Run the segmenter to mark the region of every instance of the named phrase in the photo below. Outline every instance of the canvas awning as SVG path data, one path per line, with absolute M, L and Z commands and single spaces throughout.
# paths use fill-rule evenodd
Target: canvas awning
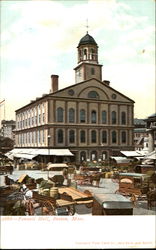
M 35 155 L 31 154 L 17 153 L 15 153 L 14 156 L 15 157 L 19 158 L 30 159 L 30 160 L 37 156 L 35 153 Z
M 64 163 L 60 163 L 56 164 L 58 163 L 50 164 L 52 163 L 48 164 L 47 170 L 48 169 L 49 170 L 53 168 L 68 168 L 68 165 Z
M 125 157 L 117 157 L 111 156 L 110 158 L 114 160 L 118 163 L 129 163 L 130 161 L 130 159 L 128 159 Z
M 146 154 L 136 151 L 120 151 L 121 153 L 127 157 L 136 157 L 143 156 Z
M 73 155 L 70 151 L 69 149 L 39 149 L 29 148 L 31 149 L 23 148 L 16 148 L 12 150 L 6 154 L 5 154 L 8 158 L 13 159 L 13 157 L 29 159 L 32 159 L 38 155 L 45 155 L 62 156 L 73 156 Z
M 144 159 L 151 159 L 156 160 L 156 151 L 154 151 L 150 153 L 145 156 Z

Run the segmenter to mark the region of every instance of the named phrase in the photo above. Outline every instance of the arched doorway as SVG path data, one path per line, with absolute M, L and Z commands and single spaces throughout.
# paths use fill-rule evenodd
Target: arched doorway
M 91 154 L 91 161 L 95 161 L 93 160 L 97 161 L 97 151 L 92 151 Z
M 86 152 L 84 151 L 83 150 L 80 154 L 80 162 L 86 161 Z

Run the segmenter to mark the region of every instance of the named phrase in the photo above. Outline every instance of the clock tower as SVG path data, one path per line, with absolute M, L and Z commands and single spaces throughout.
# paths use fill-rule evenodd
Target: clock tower
M 85 36 L 81 38 L 77 48 L 78 54 L 78 65 L 75 69 L 74 67 L 75 73 L 75 79 L 76 83 L 77 83 L 93 78 L 95 78 L 101 81 L 102 81 L 102 64 L 101 66 L 98 62 L 98 46 L 93 37 L 88 34 L 88 31 Z

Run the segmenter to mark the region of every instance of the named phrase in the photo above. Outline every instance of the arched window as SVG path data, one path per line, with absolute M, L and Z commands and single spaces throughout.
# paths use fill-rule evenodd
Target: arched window
M 79 60 L 82 60 L 82 54 L 80 49 L 79 52 Z
M 57 107 L 57 122 L 63 122 L 63 108 L 59 107 L 58 109 Z
M 93 68 L 91 68 L 91 75 L 95 75 L 95 69 Z
M 116 112 L 114 111 L 112 111 L 112 124 L 116 124 Z
M 97 92 L 95 91 L 90 91 L 88 94 L 88 98 L 99 99 L 99 96 Z
M 116 131 L 112 131 L 112 143 L 116 143 L 117 141 L 116 135 Z
M 85 111 L 86 110 L 82 109 L 80 111 L 80 122 L 83 123 L 85 122 Z
M 123 131 L 121 133 L 121 141 L 122 143 L 126 143 L 126 133 L 127 132 Z
M 91 154 L 91 159 L 92 161 L 96 160 L 97 162 L 97 152 L 96 151 L 92 151 Z
M 87 58 L 87 49 L 84 49 L 83 52 L 84 58 L 82 59 L 86 60 Z
M 127 113 L 123 112 L 121 114 L 121 124 L 124 125 L 126 124 L 126 114 Z
M 107 143 L 107 131 L 102 131 L 102 143 Z
M 86 152 L 84 151 L 83 150 L 80 154 L 80 162 L 86 161 Z
M 95 59 L 94 56 L 95 55 L 95 51 L 92 47 L 91 50 L 91 59 Z
M 107 123 L 107 112 L 106 111 L 102 111 L 102 123 L 105 124 Z
M 84 130 L 81 130 L 80 133 L 80 141 L 81 143 L 85 143 L 86 141 L 86 134 Z
M 70 130 L 69 133 L 69 141 L 70 143 L 74 143 L 75 141 L 75 131 L 74 130 Z
M 96 123 L 96 111 L 94 109 L 91 113 L 91 123 Z
M 92 143 L 96 143 L 97 138 L 96 137 L 96 132 L 97 131 L 93 130 L 91 132 L 91 141 Z
M 70 108 L 69 111 L 69 121 L 70 123 L 74 123 L 75 121 L 75 110 L 72 108 Z
M 58 143 L 63 143 L 63 130 L 61 129 L 59 129 L 57 135 L 57 139 Z

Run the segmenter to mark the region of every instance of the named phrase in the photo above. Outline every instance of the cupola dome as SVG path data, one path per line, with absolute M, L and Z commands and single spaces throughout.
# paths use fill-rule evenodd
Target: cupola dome
M 97 46 L 97 44 L 92 36 L 91 37 L 88 33 L 83 37 L 82 37 L 78 45 L 78 47 L 82 45 L 92 44 L 93 46 L 93 44 Z

